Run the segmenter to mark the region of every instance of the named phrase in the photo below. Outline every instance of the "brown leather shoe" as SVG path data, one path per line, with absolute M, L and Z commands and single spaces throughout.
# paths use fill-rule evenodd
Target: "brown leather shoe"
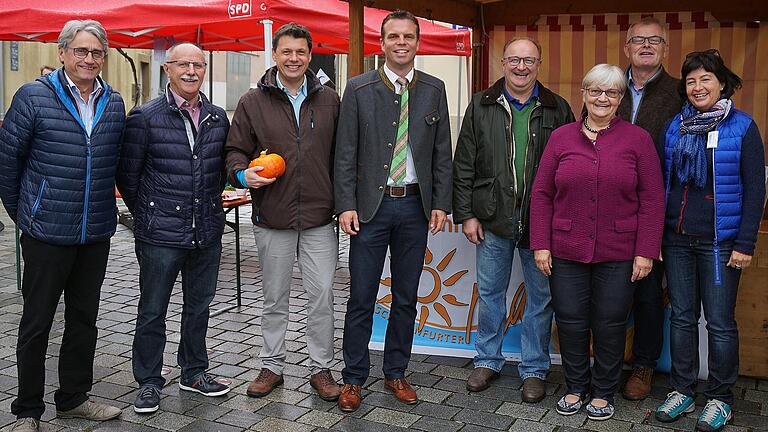
M 545 396 L 545 383 L 542 379 L 535 377 L 529 377 L 524 380 L 521 390 L 521 395 L 522 401 L 529 403 L 539 403 Z
M 317 391 L 320 398 L 326 401 L 337 401 L 341 392 L 341 387 L 334 379 L 330 371 L 331 370 L 324 370 L 311 376 L 309 381 L 311 386 Z
M 339 409 L 343 412 L 354 412 L 359 408 L 361 401 L 361 385 L 344 384 L 337 402 Z
M 653 375 L 653 369 L 642 367 L 637 368 L 633 369 L 632 373 L 627 382 L 622 393 L 624 398 L 633 401 L 644 399 L 649 396 L 651 389 L 651 383 Z
M 246 392 L 248 396 L 255 397 L 262 397 L 267 395 L 273 391 L 277 386 L 283 384 L 284 380 L 282 375 L 278 375 L 266 368 L 262 368 L 259 374 L 249 385 Z
M 384 387 L 392 391 L 397 399 L 406 404 L 416 404 L 418 400 L 416 392 L 406 380 L 405 378 L 401 378 L 397 379 L 384 379 Z
M 499 377 L 499 373 L 491 369 L 483 367 L 476 367 L 467 379 L 466 386 L 467 390 L 471 392 L 479 392 L 488 388 L 491 382 L 492 381 Z

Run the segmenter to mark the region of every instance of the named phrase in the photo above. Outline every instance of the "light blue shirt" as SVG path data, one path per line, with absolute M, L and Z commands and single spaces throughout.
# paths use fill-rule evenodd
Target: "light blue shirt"
M 631 123 L 635 123 L 640 103 L 644 94 L 645 85 L 654 80 L 659 74 L 661 70 L 661 66 L 657 71 L 645 84 L 643 87 L 638 90 L 635 86 L 632 77 L 631 66 L 628 70 L 628 86 L 629 90 L 632 94 L 632 106 Z
M 79 113 L 86 130 L 87 136 L 91 135 L 95 113 L 94 112 L 95 101 L 103 89 L 103 88 L 98 78 L 94 80 L 94 88 L 89 97 L 87 103 L 83 99 L 79 89 L 69 77 L 65 71 L 64 73 L 70 90 L 76 102 Z
M 297 95 L 292 95 L 290 90 L 284 86 L 280 80 L 279 73 L 276 76 L 276 81 L 278 88 L 284 91 L 292 105 L 297 125 L 300 124 L 300 109 L 303 102 L 306 98 L 307 94 L 307 80 L 305 75 L 303 82 L 299 88 L 298 87 Z

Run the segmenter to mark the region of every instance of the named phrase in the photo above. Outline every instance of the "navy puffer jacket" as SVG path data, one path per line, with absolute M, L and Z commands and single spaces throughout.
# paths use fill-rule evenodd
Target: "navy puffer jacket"
M 157 245 L 186 248 L 205 248 L 219 242 L 223 231 L 225 218 L 222 207 L 221 194 L 226 182 L 224 170 L 224 146 L 230 124 L 224 110 L 211 104 L 201 92 L 202 105 L 198 129 L 193 128 L 189 115 L 178 108 L 169 91 L 167 96 L 160 96 L 132 110 L 127 119 L 117 178 L 118 187 L 127 206 L 134 216 L 134 234 L 136 239 Z M 194 147 L 190 147 L 190 140 L 194 141 Z
M 92 134 L 88 136 L 71 93 L 67 87 L 64 72 L 60 69 L 20 88 L 15 95 L 0 132 L 0 196 L 7 211 L 23 233 L 43 242 L 56 245 L 71 245 L 93 243 L 107 240 L 114 234 L 116 226 L 115 179 L 120 143 L 125 121 L 125 109 L 122 97 L 105 82 L 100 81 L 104 89 L 96 100 Z

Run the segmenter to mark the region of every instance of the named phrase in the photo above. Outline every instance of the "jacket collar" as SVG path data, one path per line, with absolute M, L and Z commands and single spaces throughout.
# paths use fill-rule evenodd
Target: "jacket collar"
M 666 77 L 669 76 L 662 64 L 659 69 L 643 86 L 643 90 L 650 88 L 652 88 L 660 82 Z M 631 75 L 631 66 L 632 65 L 628 66 L 626 71 L 627 81 L 628 85 L 631 85 L 629 79 Z
M 200 120 L 202 124 L 202 122 L 207 116 L 208 114 L 212 115 L 210 119 L 214 121 L 218 121 L 219 117 L 212 108 L 212 104 L 201 90 L 199 93 L 199 100 L 201 104 Z M 166 101 L 169 109 L 173 111 L 180 112 L 181 110 L 176 103 L 175 99 L 171 93 L 169 85 L 167 85 L 166 90 Z
M 502 77 L 482 93 L 481 104 L 486 105 L 490 105 L 495 104 L 500 97 L 504 97 L 503 94 L 504 77 Z M 544 107 L 555 108 L 558 106 L 553 92 L 544 86 L 541 82 L 537 80 L 539 90 L 538 99 L 540 105 Z
M 270 92 L 275 92 L 287 97 L 282 89 L 280 89 L 277 83 L 277 75 L 278 71 L 276 66 L 273 66 L 264 73 L 258 84 L 258 88 Z M 316 92 L 321 90 L 324 87 L 316 75 L 311 69 L 307 69 L 305 76 L 305 80 L 307 87 L 307 99 Z

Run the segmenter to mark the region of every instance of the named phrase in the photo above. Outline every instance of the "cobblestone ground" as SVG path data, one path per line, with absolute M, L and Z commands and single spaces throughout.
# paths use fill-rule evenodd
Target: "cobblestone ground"
M 138 272 L 131 232 L 121 225 L 113 241 L 107 274 L 102 290 L 94 384 L 91 394 L 94 399 L 114 404 L 124 409 L 120 419 L 102 423 L 57 419 L 52 401 L 57 384 L 57 358 L 64 325 L 62 304 L 51 331 L 47 365 L 46 411 L 43 417 L 43 431 L 238 431 L 246 430 L 292 432 L 329 430 L 374 432 L 405 429 L 442 432 L 502 430 L 517 431 L 571 431 L 575 430 L 648 432 L 674 430 L 693 430 L 696 418 L 705 401 L 698 399 L 696 413 L 669 425 L 655 421 L 650 413 L 669 391 L 665 374 L 656 374 L 652 396 L 645 401 L 630 402 L 617 397 L 616 417 L 600 423 L 587 420 L 583 413 L 569 417 L 559 416 L 553 408 L 564 389 L 562 372 L 556 365 L 547 380 L 547 397 L 538 404 L 522 404 L 518 390 L 521 385 L 515 365 L 509 363 L 492 387 L 479 394 L 468 394 L 464 382 L 471 371 L 470 359 L 414 355 L 409 368 L 409 379 L 418 389 L 420 403 L 411 406 L 400 404 L 383 389 L 380 353 L 373 353 L 371 377 L 364 389 L 362 407 L 353 414 L 342 414 L 333 403 L 325 402 L 315 395 L 308 382 L 307 353 L 305 342 L 306 298 L 299 286 L 298 272 L 290 302 L 292 319 L 287 333 L 288 363 L 284 385 L 265 398 L 258 399 L 246 397 L 245 389 L 259 367 L 258 354 L 261 343 L 260 314 L 262 306 L 261 275 L 247 212 L 241 221 L 243 307 L 211 319 L 208 333 L 211 373 L 231 380 L 233 389 L 226 397 L 214 398 L 178 393 L 176 355 L 179 339 L 181 300 L 179 287 L 174 291 L 167 320 L 168 340 L 165 350 L 165 364 L 169 370 L 159 411 L 151 415 L 136 415 L 131 408 L 137 389 L 131 373 L 131 350 L 138 298 L 137 278 Z M 17 392 L 15 347 L 22 302 L 16 287 L 14 241 L 14 227 L 1 209 L 0 218 L 7 226 L 0 236 L 0 407 L 0 431 L 9 430 L 14 419 L 10 412 L 10 404 Z M 741 377 L 736 386 L 735 418 L 725 431 L 768 431 L 768 381 Z M 340 379 L 342 330 L 348 292 L 347 243 L 342 240 L 342 253 L 335 279 L 336 359 L 332 372 Z M 232 303 L 235 293 L 234 236 L 229 229 L 225 234 L 218 290 L 213 309 Z

